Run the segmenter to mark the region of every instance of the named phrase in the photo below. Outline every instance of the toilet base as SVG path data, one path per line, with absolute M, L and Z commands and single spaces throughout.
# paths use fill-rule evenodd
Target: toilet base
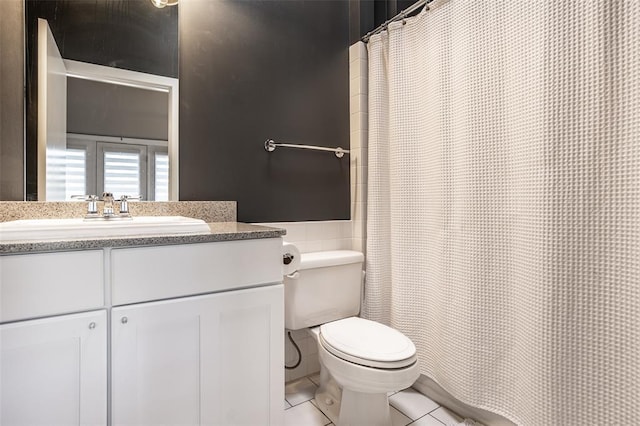
M 316 392 L 315 399 L 316 403 L 322 412 L 337 426 L 392 426 L 391 417 L 387 394 L 367 394 L 345 390 L 343 391 L 341 400 L 335 400 L 333 395 L 329 392 L 320 389 Z
M 337 424 L 340 411 L 342 395 L 342 390 L 338 384 L 330 375 L 325 367 L 321 363 L 320 378 L 320 385 L 315 394 L 315 399 L 316 403 L 322 412 L 335 424 Z
M 320 381 L 321 385 L 316 392 L 315 401 L 322 412 L 337 426 L 392 426 L 388 398 L 386 393 L 376 394 L 357 392 L 346 389 L 341 389 L 337 382 L 332 378 L 325 367 L 321 365 Z

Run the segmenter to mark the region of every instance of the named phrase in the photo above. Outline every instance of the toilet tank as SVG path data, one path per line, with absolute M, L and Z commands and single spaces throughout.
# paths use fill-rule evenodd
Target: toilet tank
M 292 330 L 306 328 L 359 314 L 362 289 L 362 268 L 364 257 L 362 253 L 355 251 L 340 250 L 301 254 L 299 271 L 284 277 L 285 299 L 285 328 Z

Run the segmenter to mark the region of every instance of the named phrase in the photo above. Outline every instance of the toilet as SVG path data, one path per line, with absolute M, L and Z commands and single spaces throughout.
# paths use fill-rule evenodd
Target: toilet
M 363 254 L 356 251 L 340 250 L 301 254 L 299 269 L 284 278 L 285 296 L 285 328 L 292 330 L 308 328 L 317 340 L 320 365 L 320 385 L 315 396 L 316 402 L 324 413 L 338 426 L 391 426 L 391 419 L 387 393 L 410 387 L 419 376 L 415 345 L 410 339 L 398 331 L 385 325 L 358 317 L 362 295 L 362 274 Z

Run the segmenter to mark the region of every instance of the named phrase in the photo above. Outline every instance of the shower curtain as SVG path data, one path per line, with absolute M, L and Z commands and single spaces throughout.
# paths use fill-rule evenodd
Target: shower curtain
M 452 0 L 437 4 L 413 18 L 392 24 L 387 32 L 374 36 L 369 43 L 369 153 L 366 284 L 363 316 L 397 327 L 416 343 L 421 370 L 459 400 L 502 415 L 521 425 L 640 425 L 640 0 L 546 0 L 540 1 Z

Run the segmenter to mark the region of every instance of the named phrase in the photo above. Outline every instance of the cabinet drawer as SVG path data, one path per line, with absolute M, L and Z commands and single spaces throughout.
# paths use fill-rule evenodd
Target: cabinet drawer
M 213 292 L 277 282 L 282 282 L 282 243 L 281 238 L 262 239 L 140 248 L 112 249 L 111 256 L 112 298 L 113 305 L 117 305 Z
M 104 287 L 103 254 L 102 250 L 0 256 L 0 322 L 10 321 L 80 311 L 102 307 L 104 303 Z

